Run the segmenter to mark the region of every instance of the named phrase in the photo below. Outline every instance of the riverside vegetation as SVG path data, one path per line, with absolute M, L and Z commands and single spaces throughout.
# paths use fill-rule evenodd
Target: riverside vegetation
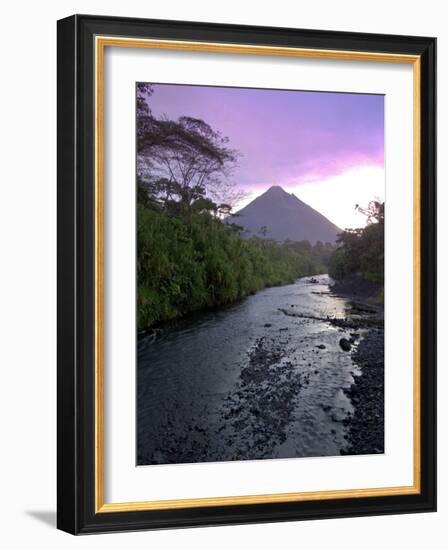
M 138 328 L 146 328 L 158 322 L 180 317 L 190 312 L 222 304 L 230 303 L 265 287 L 286 284 L 299 277 L 325 272 L 331 249 L 321 243 L 311 246 L 308 241 L 279 243 L 259 238 L 243 239 L 235 229 L 228 226 L 208 212 L 171 215 L 157 204 L 147 205 L 138 203 Z
M 380 290 L 379 296 L 381 299 L 384 282 L 384 202 L 371 201 L 366 209 L 356 205 L 358 210 L 367 216 L 367 226 L 362 228 L 347 230 L 338 235 L 337 242 L 338 246 L 332 255 L 329 264 L 329 275 L 336 280 L 342 280 L 354 275 L 357 275 L 377 286 Z

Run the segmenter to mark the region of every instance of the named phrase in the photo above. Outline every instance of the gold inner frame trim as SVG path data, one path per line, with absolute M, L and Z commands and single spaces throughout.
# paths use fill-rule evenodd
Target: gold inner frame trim
M 420 56 L 384 53 L 278 47 L 220 43 L 96 36 L 94 45 L 95 71 L 95 308 L 95 355 L 94 359 L 95 397 L 95 459 L 94 464 L 95 490 L 95 513 L 121 512 L 269 503 L 296 502 L 337 499 L 419 494 L 421 489 L 421 430 L 420 419 L 421 397 L 420 376 L 421 372 L 420 355 L 420 279 L 421 275 L 420 254 L 421 247 L 420 180 L 420 159 L 421 155 L 420 132 L 421 103 L 420 96 L 421 79 Z M 131 502 L 106 503 L 104 499 L 104 280 L 104 56 L 106 47 L 142 48 L 151 49 L 251 55 L 280 56 L 319 59 L 400 63 L 413 64 L 413 256 L 414 340 L 413 363 L 413 485 L 389 487 L 236 496 Z

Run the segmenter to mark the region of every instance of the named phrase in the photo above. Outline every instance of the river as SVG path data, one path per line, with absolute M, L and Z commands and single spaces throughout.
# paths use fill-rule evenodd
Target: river
M 343 421 L 354 409 L 343 390 L 349 387 L 359 372 L 349 353 L 342 351 L 339 342 L 342 337 L 350 338 L 349 330 L 333 326 L 324 320 L 327 316 L 345 318 L 350 305 L 348 301 L 329 293 L 330 278 L 326 275 L 318 275 L 312 283 L 310 278 L 299 279 L 292 284 L 265 289 L 230 306 L 197 314 L 162 329 L 155 341 L 152 335 L 140 336 L 138 344 L 137 393 L 137 464 L 153 464 L 276 458 L 330 456 L 339 455 L 346 445 L 346 428 Z

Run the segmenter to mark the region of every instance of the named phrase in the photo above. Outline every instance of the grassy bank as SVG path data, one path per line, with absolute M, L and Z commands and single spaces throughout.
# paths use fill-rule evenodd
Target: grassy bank
M 138 329 L 147 328 L 160 322 L 181 317 L 191 312 L 233 302 L 266 287 L 286 284 L 298 277 L 326 272 L 325 261 L 329 254 L 328 249 L 319 243 L 313 247 L 307 242 L 289 242 L 281 244 L 258 238 L 244 239 L 234 230 L 209 213 L 191 213 L 187 216 L 170 216 L 161 210 L 138 204 Z

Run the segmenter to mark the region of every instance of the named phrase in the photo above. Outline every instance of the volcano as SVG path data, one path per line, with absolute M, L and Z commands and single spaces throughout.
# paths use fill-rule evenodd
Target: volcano
M 319 241 L 326 243 L 334 243 L 338 234 L 342 231 L 324 216 L 292 194 L 288 193 L 280 186 L 272 186 L 266 192 L 259 196 L 231 217 L 229 221 L 243 227 L 242 237 L 256 236 L 281 242 L 286 240 L 297 241 L 308 240 L 312 245 Z

